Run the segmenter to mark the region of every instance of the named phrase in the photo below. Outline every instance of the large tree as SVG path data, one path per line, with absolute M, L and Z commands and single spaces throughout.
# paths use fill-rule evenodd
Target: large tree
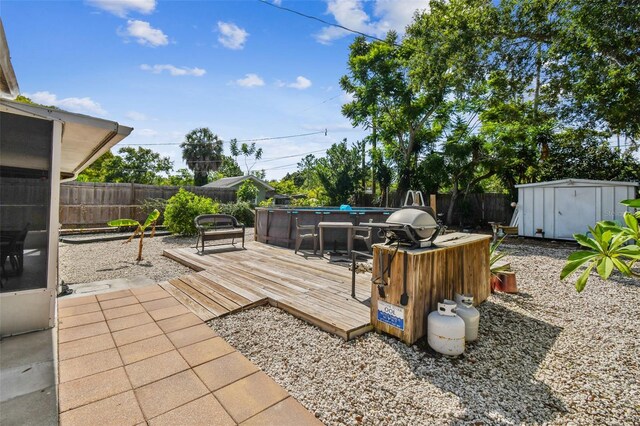
M 358 193 L 358 181 L 362 178 L 365 173 L 361 166 L 362 151 L 364 148 L 364 144 L 360 143 L 348 148 L 346 138 L 341 143 L 333 144 L 327 151 L 326 157 L 319 158 L 316 163 L 316 172 L 319 180 L 326 192 L 332 205 L 346 204 Z
M 182 156 L 188 167 L 194 174 L 194 182 L 196 186 L 200 186 L 205 185 L 208 181 L 208 176 L 209 172 L 218 170 L 222 162 L 222 155 L 223 149 L 222 142 L 217 135 L 213 134 L 209 128 L 197 128 L 187 134 L 184 141 L 179 145 L 182 149 Z
M 166 178 L 162 175 L 169 175 L 172 170 L 173 164 L 168 157 L 163 157 L 158 153 L 142 147 L 123 147 L 118 150 L 118 154 L 102 162 L 102 173 L 104 173 L 104 181 L 109 182 L 120 182 L 159 185 Z

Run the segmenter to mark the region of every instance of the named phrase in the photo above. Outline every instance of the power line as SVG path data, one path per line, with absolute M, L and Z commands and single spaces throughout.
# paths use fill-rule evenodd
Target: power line
M 378 37 L 355 30 L 349 28 L 336 23 L 332 23 L 322 19 L 315 16 L 305 14 L 301 12 L 288 8 L 269 2 L 265 0 L 257 0 L 260 2 L 269 6 L 292 13 L 313 20 L 318 21 L 326 25 L 336 27 L 355 34 L 361 35 L 367 38 L 373 39 L 382 42 L 387 43 L 387 41 Z
M 237 140 L 235 142 L 251 142 L 271 140 L 285 139 L 289 138 L 310 136 L 312 135 L 323 134 L 327 136 L 328 131 L 325 129 L 320 131 L 301 134 L 281 136 L 249 139 Z M 183 142 L 168 142 L 166 143 L 152 143 L 146 144 L 124 143 L 119 145 L 132 146 L 158 146 L 175 145 L 179 145 Z M 222 140 L 223 143 L 229 141 Z

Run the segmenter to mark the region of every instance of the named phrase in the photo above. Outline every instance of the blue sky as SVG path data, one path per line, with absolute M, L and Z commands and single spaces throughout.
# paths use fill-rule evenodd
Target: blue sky
M 256 142 L 264 150 L 263 159 L 254 168 L 266 170 L 268 179 L 279 178 L 296 169 L 295 165 L 304 154 L 311 152 L 320 157 L 331 144 L 346 138 L 353 143 L 368 134 L 362 129 L 354 129 L 340 113 L 341 105 L 348 100 L 337 84 L 347 70 L 348 47 L 355 35 L 253 0 L 223 1 L 89 0 L 85 1 L 20 1 L 2 0 L 0 11 L 21 93 L 40 103 L 113 120 L 136 129 L 123 143 L 145 146 L 172 158 L 175 170 L 184 166 L 179 146 L 187 132 L 198 127 L 208 127 L 226 141 L 293 135 L 328 131 L 310 136 Z M 382 38 L 389 28 L 402 32 L 416 8 L 426 8 L 429 0 L 319 0 L 315 1 L 271 0 L 269 2 Z

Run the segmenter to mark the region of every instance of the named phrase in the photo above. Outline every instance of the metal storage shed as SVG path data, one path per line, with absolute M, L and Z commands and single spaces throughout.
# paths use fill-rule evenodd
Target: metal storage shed
M 520 216 L 518 224 L 518 234 L 522 236 L 543 236 L 547 238 L 572 240 L 575 233 L 585 234 L 589 227 L 602 220 L 616 220 L 621 221 L 626 208 L 620 204 L 621 200 L 636 198 L 638 182 L 601 181 L 580 179 L 565 179 L 563 180 L 517 185 Z

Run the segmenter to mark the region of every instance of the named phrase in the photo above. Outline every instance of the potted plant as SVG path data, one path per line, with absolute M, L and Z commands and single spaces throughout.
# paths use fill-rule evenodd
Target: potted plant
M 498 249 L 505 237 L 495 242 L 492 242 L 490 246 L 490 261 L 489 265 L 491 274 L 491 291 L 494 292 L 496 290 L 511 293 L 517 293 L 517 288 L 515 278 L 515 273 L 510 272 L 510 266 L 508 263 L 500 262 L 508 253 L 500 251 Z

